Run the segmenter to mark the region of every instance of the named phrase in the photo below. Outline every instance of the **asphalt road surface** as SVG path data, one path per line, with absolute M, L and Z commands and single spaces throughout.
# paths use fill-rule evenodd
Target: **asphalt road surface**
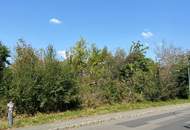
M 183 110 L 178 110 L 174 112 L 161 114 L 147 117 L 147 116 L 130 120 L 126 119 L 121 119 L 113 121 L 107 122 L 105 122 L 101 124 L 92 125 L 79 128 L 71 129 L 69 130 L 190 130 L 190 108 L 187 108 Z

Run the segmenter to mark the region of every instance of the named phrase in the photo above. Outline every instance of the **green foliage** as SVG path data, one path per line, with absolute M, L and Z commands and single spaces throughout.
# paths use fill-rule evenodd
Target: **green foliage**
M 146 50 L 149 48 L 142 46 L 144 45 L 139 42 L 133 42 L 133 44 L 130 50 L 130 52 L 128 56 L 127 56 L 124 64 L 120 72 L 123 80 L 124 80 L 128 87 L 129 86 L 131 87 L 129 88 L 132 94 L 133 92 L 134 94 L 133 96 L 138 99 L 136 100 L 143 100 L 143 97 L 145 97 L 145 99 L 151 100 L 155 100 L 158 96 L 159 92 L 158 87 L 156 83 L 156 79 L 157 80 L 155 76 L 156 74 L 156 64 L 150 59 L 145 57 Z
M 31 47 L 24 42 L 20 40 L 16 49 L 16 53 L 15 62 L 12 66 L 12 75 L 13 77 L 10 84 L 10 91 L 9 93 L 11 98 L 13 98 L 16 103 L 17 109 L 16 109 L 18 113 L 22 113 L 33 114 L 40 111 L 41 112 L 62 111 L 67 109 L 73 107 L 77 106 L 78 102 L 77 96 L 77 87 L 75 82 L 72 78 L 68 72 L 65 73 L 66 64 L 64 65 L 56 59 L 56 53 L 52 45 L 48 46 L 47 50 L 41 51 L 41 54 Z
M 38 91 L 41 89 L 38 83 L 40 78 L 40 74 L 38 70 L 40 65 L 39 64 L 40 60 L 39 62 L 38 56 L 37 56 L 35 51 L 31 46 L 27 45 L 24 41 L 20 40 L 16 48 L 16 53 L 15 62 L 12 66 L 12 73 L 13 77 L 12 81 L 10 85 L 10 94 L 11 98 L 13 98 L 16 103 L 17 108 L 17 112 L 22 113 L 27 113 L 34 114 L 38 109 L 38 105 L 39 103 L 37 99 L 38 94 L 37 90 Z
M 97 48 L 94 43 L 90 47 L 84 39 L 80 39 L 71 50 L 67 51 L 67 59 L 62 61 L 57 58 L 56 51 L 51 44 L 45 49 L 37 49 L 33 48 L 24 41 L 20 39 L 17 44 L 12 65 L 7 66 L 8 62 L 9 52 L 7 48 L 0 43 L 1 68 L 0 97 L 0 112 L 5 114 L 6 104 L 9 99 L 13 99 L 16 105 L 16 112 L 19 114 L 26 114 L 33 115 L 39 112 L 48 113 L 69 110 L 81 107 L 94 108 L 105 104 L 126 103 L 130 103 L 146 101 L 168 100 L 174 98 L 187 98 L 189 93 L 188 90 L 188 76 L 187 72 L 188 64 L 188 53 L 179 53 L 175 48 L 172 50 L 165 48 L 160 52 L 161 56 L 158 62 L 146 57 L 146 51 L 149 49 L 139 42 L 135 42 L 134 41 L 128 54 L 122 49 L 117 49 L 116 53 L 112 54 L 106 47 L 102 48 Z
M 0 42 L 0 98 L 2 95 L 3 91 L 3 87 L 2 83 L 3 85 L 2 81 L 3 83 L 4 70 L 6 66 L 6 64 L 9 64 L 9 60 L 8 62 L 7 58 L 10 57 L 8 48 L 4 45 L 3 46 L 2 42 Z
M 10 82 L 8 81 L 9 79 L 8 75 L 7 77 L 8 73 L 8 70 L 6 66 L 10 64 L 7 58 L 10 57 L 8 48 L 4 45 L 2 44 L 4 43 L 0 42 L 0 117 L 3 116 L 6 110 L 7 95 L 8 93 L 7 86 L 7 82 Z
M 4 45 L 3 46 L 2 42 L 0 42 L 0 73 L 2 73 L 3 69 L 4 69 L 6 64 L 9 64 L 9 60 L 8 62 L 7 58 L 10 57 L 8 48 Z
M 44 54 L 43 66 L 41 74 L 43 74 L 41 88 L 43 93 L 40 94 L 40 106 L 41 110 L 46 111 L 61 111 L 74 107 L 78 105 L 77 93 L 78 93 L 76 82 L 72 79 L 72 74 L 66 70 L 68 65 L 69 64 L 63 64 L 58 61 L 55 56 L 56 56 L 56 53 L 52 46 L 50 45 Z
M 172 72 L 172 76 L 175 81 L 176 89 L 176 96 L 180 98 L 187 99 L 189 96 L 189 86 L 188 71 L 189 66 L 190 68 L 189 63 L 189 55 L 188 53 L 185 57 L 185 55 L 181 55 L 179 60 L 178 61 L 178 62 L 173 68 Z
M 178 97 L 179 98 L 188 98 L 189 91 L 188 88 L 188 73 L 189 60 L 188 62 L 189 56 L 189 52 L 185 52 L 180 49 L 181 48 L 176 48 L 170 45 L 169 47 L 167 44 L 163 44 L 160 48 L 156 49 L 158 50 L 157 56 L 159 65 L 159 69 L 158 74 L 159 76 L 157 81 L 160 89 L 160 98 L 163 100 L 165 100 Z

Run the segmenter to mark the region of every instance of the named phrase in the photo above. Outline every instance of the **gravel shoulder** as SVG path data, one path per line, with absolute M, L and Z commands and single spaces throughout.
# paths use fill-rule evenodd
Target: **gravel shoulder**
M 74 128 L 79 127 L 96 124 L 107 122 L 120 119 L 124 119 L 127 121 L 136 119 L 144 117 L 152 116 L 166 113 L 170 113 L 186 109 L 190 109 L 190 103 L 185 103 L 187 104 L 172 105 L 159 107 L 155 107 L 143 109 L 134 110 L 125 112 L 109 113 L 111 114 L 100 115 L 85 117 L 83 117 L 75 119 L 68 120 L 51 123 L 35 126 L 30 127 L 18 128 L 12 129 L 15 130 L 64 130 L 70 128 Z

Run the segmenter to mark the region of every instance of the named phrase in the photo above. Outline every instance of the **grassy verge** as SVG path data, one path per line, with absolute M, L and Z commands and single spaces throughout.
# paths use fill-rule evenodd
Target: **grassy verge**
M 169 105 L 177 104 L 190 103 L 190 100 L 183 100 L 177 99 L 175 100 L 165 101 L 161 101 L 153 102 L 147 101 L 138 103 L 120 104 L 107 105 L 99 107 L 95 109 L 86 109 L 71 111 L 62 112 L 58 113 L 45 114 L 39 113 L 32 117 L 27 117 L 29 116 L 23 115 L 17 116 L 14 120 L 14 127 L 20 127 L 36 125 L 62 120 L 74 119 L 74 118 L 93 115 L 107 114 L 105 113 L 118 112 L 125 111 L 137 109 L 141 109 L 145 108 L 162 106 Z M 7 128 L 7 122 L 5 119 L 1 119 L 0 124 L 0 130 L 8 129 Z

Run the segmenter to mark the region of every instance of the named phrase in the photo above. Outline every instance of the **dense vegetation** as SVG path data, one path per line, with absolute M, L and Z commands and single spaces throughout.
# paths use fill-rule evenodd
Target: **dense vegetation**
M 89 47 L 85 40 L 81 38 L 72 49 L 67 52 L 67 58 L 64 60 L 57 59 L 56 52 L 51 44 L 45 49 L 35 49 L 22 40 L 18 41 L 11 65 L 7 59 L 10 57 L 10 53 L 7 47 L 0 43 L 0 113 L 2 117 L 6 112 L 6 103 L 11 99 L 16 103 L 16 112 L 22 114 L 35 114 L 38 112 L 45 112 L 43 113 L 63 111 L 70 109 L 101 106 L 102 104 L 127 103 L 140 102 L 146 100 L 152 101 L 173 99 L 176 98 L 188 98 L 189 93 L 188 88 L 188 82 L 189 52 L 181 51 L 183 50 L 170 46 L 163 46 L 157 49 L 157 61 L 147 58 L 145 54 L 148 48 L 139 42 L 133 42 L 130 50 L 127 54 L 123 49 L 118 49 L 114 54 L 105 47 L 100 49 L 93 44 Z

